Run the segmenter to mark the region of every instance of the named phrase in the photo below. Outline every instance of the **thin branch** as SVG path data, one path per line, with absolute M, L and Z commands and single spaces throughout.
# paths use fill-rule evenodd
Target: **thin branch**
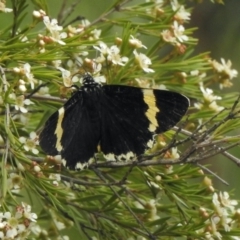
M 204 166 L 199 163 L 196 163 L 196 165 L 213 176 L 219 180 L 226 185 L 229 186 L 229 183 L 225 181 L 225 180 L 221 178 L 215 173 L 208 168 Z
M 125 228 L 128 228 L 137 233 L 146 237 L 151 240 L 155 240 L 157 239 L 153 236 L 149 236 L 148 233 L 142 231 L 141 228 L 137 228 L 133 227 L 130 225 L 131 226 L 124 225 Z M 116 224 L 121 226 L 122 224 L 115 219 L 113 218 L 108 217 L 110 216 L 106 216 L 104 215 L 99 213 L 95 213 L 96 216 L 99 217 L 104 218 L 114 223 L 116 223 Z
M 240 167 L 240 159 L 225 151 L 223 151 L 222 154 L 233 162 L 239 167 Z
M 155 238 L 142 223 L 136 215 L 126 203 L 121 197 L 115 190 L 112 186 L 109 186 L 109 187 L 114 194 L 115 194 L 125 207 L 132 215 L 138 224 L 145 230 L 148 235 L 149 239 L 155 240 Z M 101 173 L 99 170 L 100 169 L 93 169 L 95 173 L 101 180 L 106 182 L 105 178 Z M 125 190 L 125 187 L 121 186 L 119 187 L 124 190 Z
M 79 0 L 77 0 L 74 2 L 68 7 L 66 7 L 66 6 L 68 2 L 67 0 L 64 0 L 61 6 L 61 9 L 60 10 L 57 18 L 60 25 L 64 25 L 64 24 L 69 16 L 71 16 L 71 14 L 69 13 L 71 13 L 75 10 L 77 5 L 80 4 L 81 1 Z M 71 24 L 73 22 L 72 20 L 70 24 L 66 24 L 67 26 Z
M 27 99 L 32 98 L 34 94 L 38 92 L 40 89 L 41 88 L 49 84 L 50 83 L 43 83 L 45 84 L 41 84 L 30 93 L 26 95 L 25 94 L 25 99 Z
M 88 26 L 86 27 L 90 27 L 98 23 L 99 22 L 103 21 L 105 18 L 111 14 L 116 11 L 119 11 L 123 5 L 127 4 L 129 2 L 133 0 L 126 0 L 121 3 L 117 5 L 111 9 L 107 12 L 103 14 L 98 18 L 91 22 L 92 23 Z
M 99 179 L 98 182 L 91 182 L 83 181 L 79 179 L 74 178 L 63 175 L 60 175 L 62 181 L 63 180 L 71 183 L 87 186 L 109 186 L 120 185 L 122 184 L 121 181 L 117 182 L 107 183 L 99 183 Z
M 225 151 L 230 149 L 236 146 L 240 145 L 240 142 L 239 142 L 228 146 L 229 147 L 223 148 L 219 148 L 214 152 L 210 154 L 202 155 L 198 158 L 193 159 L 195 158 L 192 159 L 191 161 L 191 159 L 187 162 L 196 162 L 201 161 L 205 159 L 207 159 L 216 155 L 220 153 L 226 152 Z M 237 164 L 236 161 L 235 163 Z
M 52 101 L 57 102 L 64 103 L 68 100 L 65 99 L 62 99 L 58 97 L 48 96 L 36 95 L 32 95 L 31 98 L 34 99 L 39 100 Z M 26 97 L 27 99 L 29 95 L 30 94 L 28 94 L 24 96 Z

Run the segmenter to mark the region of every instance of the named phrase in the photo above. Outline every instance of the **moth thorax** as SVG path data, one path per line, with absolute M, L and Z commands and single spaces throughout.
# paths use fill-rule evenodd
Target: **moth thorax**
M 92 92 L 97 91 L 100 87 L 100 85 L 96 83 L 97 84 L 89 84 L 85 85 L 82 87 L 83 91 L 88 92 Z
M 96 83 L 91 75 L 86 74 L 83 78 L 83 85 L 96 85 L 99 83 Z

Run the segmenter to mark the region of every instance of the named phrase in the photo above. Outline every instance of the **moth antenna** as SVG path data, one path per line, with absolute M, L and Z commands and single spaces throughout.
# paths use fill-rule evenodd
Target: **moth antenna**
M 29 99 L 30 98 L 36 93 L 40 90 L 40 88 L 47 86 L 49 83 L 48 81 L 47 83 L 41 84 L 37 87 L 29 94 L 25 96 L 25 99 Z

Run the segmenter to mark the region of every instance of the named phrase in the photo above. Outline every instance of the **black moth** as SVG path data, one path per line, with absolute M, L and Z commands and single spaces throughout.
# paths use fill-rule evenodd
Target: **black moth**
M 39 137 L 40 145 L 44 152 L 52 156 L 61 155 L 64 164 L 71 169 L 75 169 L 82 168 L 98 151 L 98 145 L 106 160 L 129 160 L 144 153 L 146 149 L 151 148 L 153 144 L 153 135 L 167 131 L 179 122 L 186 112 L 189 106 L 189 99 L 178 93 L 169 91 L 148 89 L 143 89 L 134 87 L 117 85 L 101 85 L 95 82 L 91 75 L 85 74 L 83 80 L 83 84 L 64 105 L 48 119 Z

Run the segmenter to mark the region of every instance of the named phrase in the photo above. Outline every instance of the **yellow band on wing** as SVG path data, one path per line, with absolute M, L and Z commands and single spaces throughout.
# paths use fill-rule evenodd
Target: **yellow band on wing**
M 56 142 L 56 147 L 57 151 L 59 151 L 60 152 L 63 148 L 61 144 L 62 135 L 63 135 L 62 121 L 64 116 L 64 112 L 65 112 L 63 107 L 58 110 L 58 119 L 55 131 L 54 133 L 55 133 L 57 141 Z
M 148 105 L 148 109 L 146 113 L 145 111 L 145 114 L 149 120 L 150 122 L 149 128 L 148 128 L 150 132 L 155 132 L 158 126 L 158 122 L 156 117 L 158 112 L 160 111 L 156 104 L 156 98 L 155 98 L 153 90 L 149 89 L 145 89 L 143 90 L 144 102 Z

